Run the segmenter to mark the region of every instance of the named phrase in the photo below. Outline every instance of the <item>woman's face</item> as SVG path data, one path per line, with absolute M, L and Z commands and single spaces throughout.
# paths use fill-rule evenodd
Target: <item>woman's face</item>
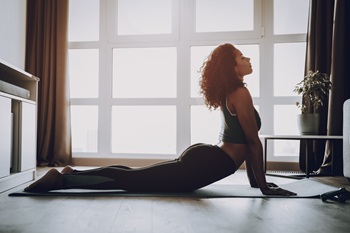
M 235 48 L 234 53 L 236 58 L 235 59 L 236 61 L 235 70 L 238 77 L 239 78 L 243 80 L 244 76 L 252 73 L 252 67 L 250 62 L 250 58 L 246 57 L 244 57 L 240 50 L 236 49 Z

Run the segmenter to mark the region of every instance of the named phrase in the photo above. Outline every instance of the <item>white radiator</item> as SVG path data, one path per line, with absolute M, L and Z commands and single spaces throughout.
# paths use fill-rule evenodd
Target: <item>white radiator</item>
M 350 99 L 349 99 L 344 102 L 343 111 L 343 170 L 344 176 L 350 178 Z

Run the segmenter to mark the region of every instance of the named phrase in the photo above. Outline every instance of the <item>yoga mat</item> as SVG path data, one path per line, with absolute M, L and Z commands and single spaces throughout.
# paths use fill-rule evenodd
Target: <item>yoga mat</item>
M 129 192 L 121 190 L 100 190 L 78 189 L 55 190 L 47 192 L 29 192 L 19 191 L 8 194 L 10 196 L 74 196 L 85 197 L 92 196 L 97 197 L 101 196 L 130 197 L 181 197 L 204 198 L 229 198 L 238 197 L 245 198 L 243 197 L 252 198 L 281 197 L 286 198 L 283 196 L 266 196 L 261 193 L 259 189 L 251 187 L 247 185 L 237 185 L 213 184 L 197 190 L 193 192 L 185 193 L 141 193 Z M 297 196 L 291 196 L 287 198 L 319 198 L 321 194 L 339 189 L 310 179 L 303 179 L 280 185 L 280 187 L 284 188 L 297 193 Z

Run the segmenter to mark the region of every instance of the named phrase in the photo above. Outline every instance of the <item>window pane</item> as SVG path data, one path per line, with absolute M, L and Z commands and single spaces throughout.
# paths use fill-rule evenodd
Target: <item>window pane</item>
M 295 86 L 303 79 L 304 75 L 305 60 L 306 48 L 306 42 L 300 43 L 282 43 L 274 45 L 274 96 L 297 96 L 297 93 L 293 92 Z
M 195 4 L 196 4 L 196 20 L 195 18 L 196 26 L 196 32 L 215 32 L 238 31 L 248 31 L 254 29 L 254 0 L 197 0 Z
M 217 46 L 195 46 L 191 48 L 191 97 L 200 97 L 200 88 L 199 83 L 200 75 L 199 71 L 204 61 L 211 52 Z M 259 45 L 237 45 L 236 47 L 247 57 L 251 59 L 253 69 L 253 73 L 245 78 L 245 81 L 247 84 L 252 96 L 257 98 L 259 95 L 259 90 L 260 80 L 259 76 L 260 72 L 259 49 Z
M 98 106 L 71 106 L 71 114 L 72 136 L 72 152 L 97 152 L 97 143 L 98 121 Z
M 176 154 L 176 108 L 173 106 L 114 106 L 112 109 L 112 153 L 130 153 L 153 154 Z
M 274 34 L 291 34 L 306 33 L 307 31 L 308 18 L 309 2 L 308 0 L 274 0 Z
M 96 49 L 70 49 L 69 52 L 69 70 L 70 88 L 70 92 L 71 98 L 98 98 L 98 93 L 99 61 L 99 51 Z
M 221 115 L 220 110 L 211 111 L 204 106 L 191 106 L 191 144 L 198 143 L 202 143 L 217 144 L 219 141 L 219 135 L 221 128 Z
M 99 0 L 69 0 L 69 14 L 68 41 L 95 41 L 99 40 Z
M 299 133 L 297 125 L 296 117 L 301 111 L 294 105 L 275 105 L 274 108 L 274 134 L 281 135 L 298 135 Z M 274 140 L 274 156 L 299 156 L 299 145 L 301 143 L 297 140 Z
M 171 98 L 176 96 L 177 59 L 176 48 L 123 48 L 119 49 L 113 49 L 113 97 L 126 98 L 157 98 L 155 97 Z
M 167 34 L 171 33 L 172 17 L 172 0 L 118 0 L 117 13 L 118 11 L 118 27 L 117 29 L 118 35 L 133 35 L 156 34 Z

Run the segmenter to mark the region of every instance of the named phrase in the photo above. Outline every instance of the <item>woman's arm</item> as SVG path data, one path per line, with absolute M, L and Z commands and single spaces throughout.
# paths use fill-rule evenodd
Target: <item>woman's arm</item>
M 245 165 L 248 179 L 251 187 L 256 188 L 258 188 L 259 187 L 255 178 L 255 177 L 251 163 L 250 158 L 250 156 L 247 156 L 247 158 L 245 162 Z
M 248 90 L 244 87 L 238 89 L 229 96 L 229 104 L 233 105 L 235 112 L 237 113 L 238 119 L 244 132 L 247 141 L 248 147 L 248 163 L 253 174 L 257 185 L 264 194 L 269 195 L 295 195 L 295 194 L 286 190 L 281 189 L 277 187 L 271 187 L 267 185 L 265 174 L 263 166 L 263 150 L 261 142 L 258 136 L 258 127 L 256 121 L 252 99 L 250 94 Z
M 244 87 L 239 88 L 229 96 L 229 102 L 233 107 L 236 113 L 241 126 L 244 132 L 247 141 L 248 147 L 248 154 L 249 158 L 247 158 L 249 163 L 248 168 L 250 165 L 252 170 L 255 177 L 255 181 L 260 189 L 265 189 L 267 186 L 265 176 L 263 169 L 263 152 L 262 145 L 258 136 L 258 127 L 256 121 L 252 99 L 248 90 Z
M 245 162 L 246 170 L 249 182 L 251 187 L 255 188 L 259 188 L 259 187 L 256 181 L 255 177 L 254 172 L 251 165 L 250 157 L 248 156 Z M 275 184 L 270 182 L 266 182 L 268 187 L 279 187 Z

